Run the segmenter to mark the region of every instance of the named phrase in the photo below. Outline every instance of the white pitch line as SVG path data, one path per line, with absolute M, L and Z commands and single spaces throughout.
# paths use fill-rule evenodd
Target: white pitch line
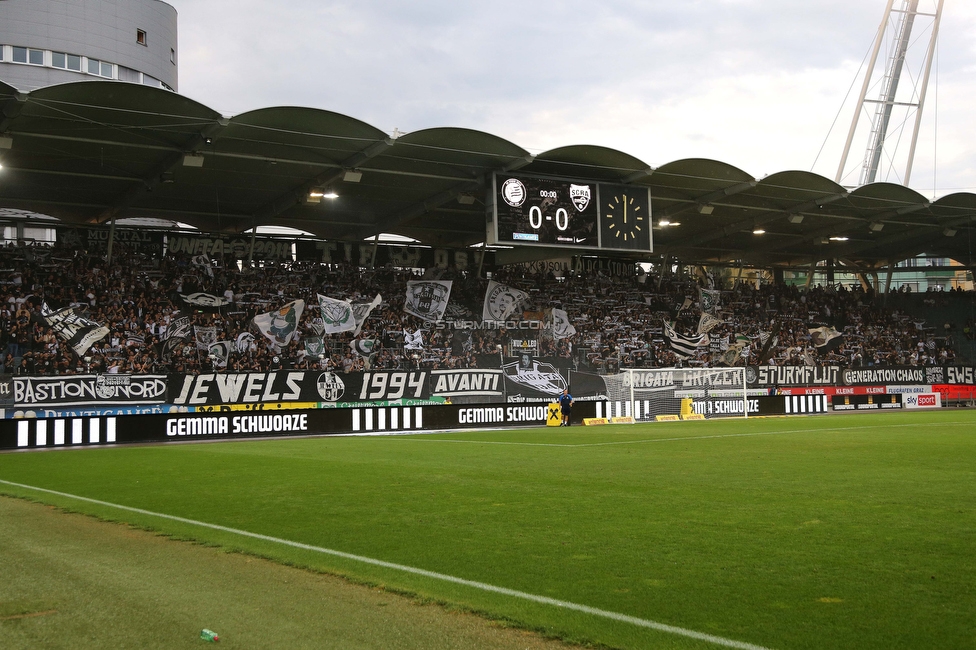
M 451 583 L 534 602 L 579 612 L 655 630 L 711 643 L 720 646 L 742 650 L 770 650 L 765 647 L 619 613 L 529 593 L 381 560 L 224 526 L 118 504 L 0 479 L 0 483 L 145 515 L 169 520 L 324 554 Z
M 882 425 L 871 426 L 837 427 L 770 431 L 766 432 L 752 432 L 733 434 L 722 434 L 644 439 L 590 443 L 543 443 L 479 440 L 447 439 L 431 438 L 409 435 L 396 438 L 403 441 L 442 442 L 472 444 L 483 444 L 574 448 L 621 445 L 674 441 L 716 439 L 726 438 L 747 437 L 823 432 L 850 431 L 882 428 Z M 950 422 L 948 423 L 928 423 L 893 425 L 884 425 L 884 428 L 904 428 L 960 426 L 973 426 L 969 422 Z

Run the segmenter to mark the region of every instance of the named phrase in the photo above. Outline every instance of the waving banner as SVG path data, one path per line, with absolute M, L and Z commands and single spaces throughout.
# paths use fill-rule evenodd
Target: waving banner
M 819 353 L 825 354 L 840 346 L 843 342 L 843 334 L 832 327 L 823 326 L 818 328 L 812 328 L 808 330 L 811 337 L 811 342 Z
M 210 346 L 216 342 L 216 327 L 212 326 L 205 327 L 199 326 L 194 326 L 194 333 L 197 349 L 205 351 L 209 351 Z
M 230 304 L 230 301 L 223 297 L 201 292 L 187 294 L 179 294 L 186 307 L 191 310 L 211 312 L 219 312 L 221 308 Z
M 216 362 L 216 365 L 225 368 L 230 358 L 231 352 L 234 347 L 234 342 L 230 341 L 219 341 L 210 345 L 209 348 L 208 357 Z
M 96 342 L 106 337 L 109 333 L 109 329 L 96 322 L 79 315 L 75 312 L 74 308 L 69 307 L 41 316 L 46 324 L 61 338 L 68 343 L 79 357 L 83 356 L 91 347 Z
M 452 281 L 409 281 L 407 285 L 404 309 L 407 313 L 429 321 L 437 321 L 442 319 L 448 303 L 452 287 Z
M 356 339 L 358 340 L 351 341 L 349 345 L 354 354 L 365 356 L 372 354 L 377 346 L 377 341 L 373 339 Z
M 308 357 L 321 359 L 325 354 L 325 349 L 323 337 L 319 336 L 317 337 L 308 337 L 304 338 L 304 342 L 305 352 Z
M 576 328 L 572 325 L 565 310 L 554 308 L 551 311 L 551 318 L 553 334 L 553 339 L 564 339 L 574 336 L 577 332 Z
M 244 354 L 249 352 L 251 343 L 256 339 L 253 334 L 249 332 L 243 332 L 238 335 L 235 342 L 235 346 L 239 354 Z
M 325 334 L 334 334 L 346 331 L 352 331 L 356 330 L 356 321 L 352 306 L 348 301 L 340 300 L 331 298 L 318 294 L 319 305 Z
M 363 324 L 373 310 L 382 303 L 382 294 L 377 294 L 373 300 L 368 302 L 362 301 L 358 301 L 351 303 L 352 310 L 356 325 L 353 335 L 358 336 L 362 329 Z
M 692 337 L 688 337 L 678 334 L 669 323 L 664 321 L 664 333 L 671 346 L 673 352 L 680 358 L 686 359 L 693 356 L 698 346 L 707 343 L 708 339 L 707 335 L 701 334 Z
M 483 307 L 483 320 L 505 321 L 530 295 L 525 292 L 491 280 L 489 284 L 485 295 Z
M 706 334 L 716 327 L 724 322 L 720 319 L 706 312 L 703 312 L 699 321 L 697 332 L 699 334 Z
M 286 347 L 294 339 L 305 305 L 305 301 L 300 299 L 289 303 L 274 311 L 255 316 L 252 321 L 258 331 L 275 345 L 279 347 Z
M 701 289 L 701 311 L 708 313 L 714 313 L 720 304 L 721 291 L 715 290 Z

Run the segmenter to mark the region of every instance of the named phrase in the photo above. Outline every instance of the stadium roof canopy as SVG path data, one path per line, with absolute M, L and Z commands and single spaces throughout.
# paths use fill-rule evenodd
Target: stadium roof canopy
M 462 128 L 433 128 L 393 137 L 355 118 L 323 110 L 297 107 L 263 108 L 229 118 L 180 94 L 138 85 L 89 81 L 52 86 L 24 94 L 0 81 L 0 207 L 30 210 L 73 223 L 100 224 L 118 218 L 159 218 L 187 223 L 209 232 L 240 232 L 262 225 L 288 226 L 326 239 L 356 241 L 381 233 L 397 233 L 434 246 L 465 247 L 485 240 L 485 192 L 493 171 L 513 171 L 647 186 L 652 192 L 655 253 L 688 263 L 721 264 L 737 260 L 763 267 L 795 267 L 830 258 L 867 272 L 926 252 L 973 265 L 972 243 L 976 193 L 956 193 L 932 201 L 905 186 L 879 182 L 851 190 L 813 173 L 789 170 L 758 179 L 726 163 L 703 159 L 678 160 L 655 168 L 624 152 L 593 145 L 566 146 L 534 156 L 516 144 L 488 133 Z M 308 202 L 310 193 L 336 192 L 339 198 Z M 533 253 L 522 249 L 498 256 L 526 259 Z M 547 248 L 535 257 L 554 257 L 557 252 Z

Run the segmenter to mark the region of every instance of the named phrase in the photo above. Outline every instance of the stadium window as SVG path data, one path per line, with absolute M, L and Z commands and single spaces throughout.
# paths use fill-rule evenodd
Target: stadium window
M 88 59 L 87 68 L 88 73 L 108 78 L 113 78 L 113 64 L 92 59 Z
M 0 61 L 3 61 L 4 59 L 4 52 L 5 46 L 1 44 L 0 45 Z
M 12 58 L 14 62 L 21 63 L 27 63 L 27 48 L 23 47 L 13 46 L 13 54 Z
M 68 54 L 67 57 L 67 69 L 80 72 L 81 70 L 81 56 Z
M 147 33 L 143 30 L 137 28 L 136 43 L 147 47 Z
M 56 52 L 52 52 L 52 66 L 58 68 L 67 68 L 66 53 Z
M 28 62 L 33 65 L 44 65 L 44 51 L 42 50 L 28 49 Z
M 119 65 L 118 68 L 119 73 L 118 76 L 119 80 L 134 83 L 141 83 L 141 76 L 139 72 L 127 67 Z

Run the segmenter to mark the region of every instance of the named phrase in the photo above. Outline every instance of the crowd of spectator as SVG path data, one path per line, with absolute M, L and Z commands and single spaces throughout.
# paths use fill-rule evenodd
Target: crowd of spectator
M 0 248 L 0 361 L 3 373 L 38 375 L 89 373 L 188 373 L 299 368 L 351 372 L 374 368 L 454 368 L 493 367 L 520 353 L 563 360 L 561 364 L 608 374 L 629 367 L 705 366 L 755 364 L 923 365 L 950 364 L 955 360 L 951 339 L 916 317 L 884 307 L 883 298 L 857 288 L 736 284 L 702 287 L 696 280 L 637 273 L 630 277 L 613 277 L 600 273 L 562 277 L 510 267 L 494 268 L 490 277 L 529 294 L 506 327 L 476 329 L 488 280 L 452 269 L 361 268 L 347 264 L 263 263 L 250 266 L 178 256 L 151 257 L 118 250 L 110 264 L 98 253 L 55 246 L 9 245 Z M 305 342 L 321 336 L 317 295 L 355 301 L 383 297 L 356 337 L 349 332 L 324 336 L 324 353 L 310 352 Z M 454 281 L 446 321 L 434 325 L 403 312 L 406 282 L 423 278 Z M 48 326 L 42 315 L 67 307 L 108 328 L 109 333 L 80 356 Z M 715 316 L 721 320 L 692 358 L 678 358 L 663 335 L 663 321 L 673 322 L 677 333 L 695 335 L 701 315 L 701 288 L 721 290 Z M 307 303 L 293 341 L 281 350 L 253 328 L 252 319 L 299 298 Z M 189 315 L 195 328 L 215 328 L 216 340 L 236 343 L 226 360 L 214 358 L 190 336 L 168 351 L 163 344 L 175 319 Z M 829 351 L 815 349 L 809 329 L 830 326 L 843 334 L 842 343 Z M 547 326 L 552 308 L 565 310 L 577 334 L 557 339 Z M 203 292 L 223 298 L 230 304 L 206 312 L 187 305 L 181 296 Z M 374 343 L 369 354 L 356 352 L 351 344 L 354 338 Z M 238 337 L 249 330 L 256 336 L 238 349 Z M 419 329 L 420 345 L 405 345 Z

